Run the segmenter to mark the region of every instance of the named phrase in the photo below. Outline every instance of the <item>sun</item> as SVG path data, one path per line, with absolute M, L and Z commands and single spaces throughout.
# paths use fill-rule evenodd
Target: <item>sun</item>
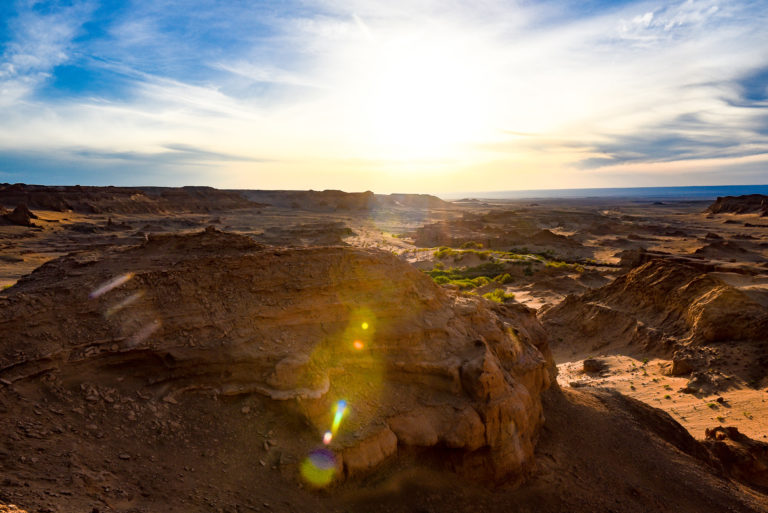
M 380 45 L 370 55 L 371 62 L 362 84 L 362 128 L 376 157 L 389 160 L 459 159 L 468 146 L 483 139 L 491 127 L 490 119 L 493 83 L 483 64 L 482 56 L 473 55 L 468 49 L 458 48 L 455 42 L 438 38 L 411 37 Z

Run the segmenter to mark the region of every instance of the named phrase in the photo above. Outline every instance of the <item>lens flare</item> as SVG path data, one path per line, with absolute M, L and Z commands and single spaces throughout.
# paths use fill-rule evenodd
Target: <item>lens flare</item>
M 151 335 L 160 328 L 162 324 L 159 319 L 155 319 L 155 320 L 143 327 L 129 339 L 125 344 L 129 347 L 133 347 L 143 342 Z
M 336 434 L 347 408 L 346 400 L 339 400 L 336 405 L 336 409 L 332 425 L 331 432 L 332 434 Z
M 333 479 L 336 469 L 336 459 L 333 453 L 325 449 L 318 449 L 312 451 L 303 461 L 300 466 L 300 472 L 303 478 L 311 485 L 317 487 L 322 487 L 328 485 Z
M 370 327 L 369 326 L 368 322 L 364 322 L 361 324 L 361 328 L 364 330 L 366 330 Z
M 124 299 L 119 303 L 109 308 L 106 313 L 106 317 L 110 317 L 140 299 L 145 295 L 145 290 L 141 290 Z
M 120 286 L 132 279 L 134 277 L 134 273 L 130 272 L 119 276 L 103 284 L 89 294 L 89 299 L 94 299 L 110 291 L 115 288 Z
M 333 436 L 332 432 L 330 431 L 326 431 L 324 434 L 323 438 L 323 442 L 325 445 L 329 445 L 331 443 Z
M 354 349 L 358 350 L 362 350 L 364 347 L 364 343 L 360 340 L 355 340 L 353 343 L 353 345 Z

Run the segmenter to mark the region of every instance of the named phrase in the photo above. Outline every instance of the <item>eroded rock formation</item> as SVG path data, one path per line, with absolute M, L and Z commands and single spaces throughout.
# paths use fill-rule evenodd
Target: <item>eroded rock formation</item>
M 756 213 L 762 216 L 768 216 L 768 196 L 760 194 L 753 194 L 749 195 L 733 196 L 718 197 L 714 203 L 707 208 L 706 212 L 717 214 L 722 213 L 743 214 Z
M 10 223 L 22 226 L 36 226 L 31 220 L 39 218 L 35 214 L 31 212 L 25 204 L 20 204 L 11 212 L 5 212 L 3 208 L 0 212 L 2 219 Z
M 720 461 L 727 473 L 739 480 L 768 491 L 768 443 L 753 440 L 739 432 L 738 428 L 718 426 L 710 429 L 706 429 L 704 444 L 715 457 Z
M 519 476 L 531 462 L 538 431 L 543 421 L 540 393 L 549 386 L 552 367 L 544 332 L 530 309 L 520 305 L 502 306 L 482 299 L 449 295 L 423 274 L 386 253 L 336 247 L 274 250 L 259 245 L 250 238 L 211 230 L 188 236 L 151 236 L 144 245 L 127 249 L 72 254 L 47 263 L 0 295 L 0 329 L 4 335 L 0 356 L 0 376 L 7 385 L 32 384 L 37 376 L 48 375 L 66 389 L 88 391 L 92 380 L 118 395 L 136 393 L 175 404 L 194 391 L 208 390 L 222 397 L 255 394 L 268 397 L 287 412 L 299 411 L 319 441 L 332 422 L 333 404 L 345 399 L 350 411 L 329 447 L 335 452 L 339 469 L 349 476 L 373 469 L 405 447 L 432 447 L 451 452 L 450 463 L 458 469 L 471 469 L 475 475 L 502 478 Z M 300 450 L 286 446 L 284 454 Z
M 561 350 L 573 343 L 586 350 L 628 347 L 674 358 L 672 372 L 679 375 L 727 366 L 736 354 L 747 357 L 748 365 L 738 371 L 744 381 L 758 383 L 766 377 L 765 364 L 768 354 L 764 337 L 768 329 L 768 312 L 761 298 L 736 288 L 696 266 L 658 257 L 639 266 L 605 286 L 578 296 L 569 296 L 561 303 L 543 313 L 541 319 L 553 340 L 562 340 Z

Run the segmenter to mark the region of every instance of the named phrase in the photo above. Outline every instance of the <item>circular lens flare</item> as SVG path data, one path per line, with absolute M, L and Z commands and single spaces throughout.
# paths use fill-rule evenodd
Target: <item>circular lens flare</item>
M 358 350 L 358 351 L 363 349 L 364 347 L 364 343 L 360 340 L 355 340 L 353 343 L 353 345 L 354 349 Z
M 363 322 L 361 325 L 361 326 L 363 330 L 367 330 L 369 328 L 369 324 L 367 322 Z
M 331 431 L 327 431 L 326 433 L 325 431 L 323 438 L 323 442 L 325 445 L 329 445 L 331 443 L 333 436 L 332 432 Z
M 336 469 L 336 459 L 333 453 L 325 449 L 318 449 L 312 451 L 303 461 L 300 466 L 300 472 L 303 478 L 311 485 L 317 487 L 323 487 L 328 485 L 333 479 Z

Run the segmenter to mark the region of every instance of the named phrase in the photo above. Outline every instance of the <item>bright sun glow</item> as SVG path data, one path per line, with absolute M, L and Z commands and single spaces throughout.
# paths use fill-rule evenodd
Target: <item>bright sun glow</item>
M 423 35 L 375 42 L 369 54 L 361 54 L 357 57 L 368 62 L 361 69 L 356 94 L 361 107 L 357 113 L 362 116 L 363 135 L 376 159 L 397 160 L 460 158 L 468 145 L 481 140 L 488 130 L 492 83 L 481 57 L 447 38 Z

